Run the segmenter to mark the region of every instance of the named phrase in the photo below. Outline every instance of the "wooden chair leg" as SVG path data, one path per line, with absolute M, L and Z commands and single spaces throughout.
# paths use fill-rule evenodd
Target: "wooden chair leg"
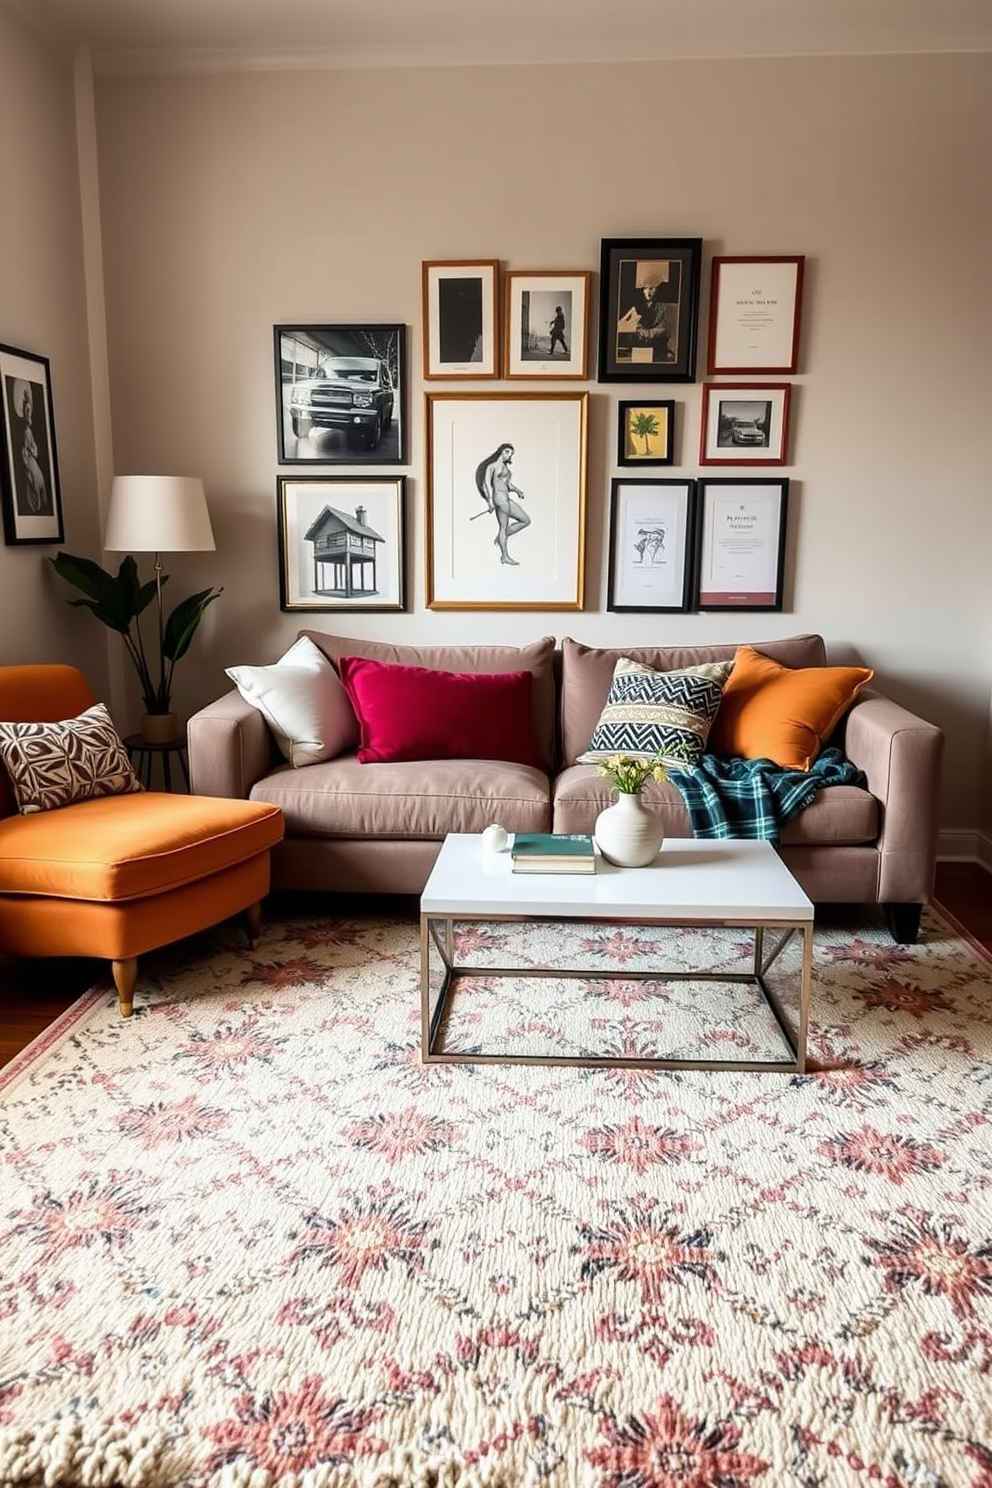
M 112 961 L 113 980 L 117 991 L 121 1015 L 126 1018 L 133 1014 L 133 995 L 137 977 L 138 959 L 134 957 L 123 960 Z
M 250 947 L 254 949 L 260 937 L 262 905 L 260 900 L 245 909 L 243 918 L 246 933 Z

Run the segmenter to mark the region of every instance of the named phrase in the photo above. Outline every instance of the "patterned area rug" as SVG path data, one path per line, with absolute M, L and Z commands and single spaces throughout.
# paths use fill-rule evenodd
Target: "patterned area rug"
M 421 1064 L 417 931 L 413 919 L 273 920 L 251 954 L 232 928 L 184 944 L 147 961 L 133 1019 L 121 1020 L 110 992 L 92 992 L 0 1077 L 0 1479 L 3 1483 L 154 1488 L 820 1488 L 992 1488 L 992 967 L 953 924 L 928 911 L 919 946 L 899 948 L 876 928 L 818 927 L 809 1053 L 823 1066 L 811 1075 Z M 665 1024 L 672 988 L 620 981 L 569 982 L 570 1019 L 583 1003 L 597 1038 L 623 1047 Z M 552 983 L 540 985 L 529 1021 L 517 987 L 505 1007 L 516 1038 L 554 1026 L 562 1012 Z M 618 969 L 640 956 L 622 933 L 600 929 L 602 965 Z M 498 1023 L 483 970 L 479 1018 Z M 470 1002 L 456 1043 L 474 1037 Z M 729 1010 L 725 1036 L 732 1046 L 741 1029 Z M 684 954 L 698 954 L 698 938 L 685 931 Z

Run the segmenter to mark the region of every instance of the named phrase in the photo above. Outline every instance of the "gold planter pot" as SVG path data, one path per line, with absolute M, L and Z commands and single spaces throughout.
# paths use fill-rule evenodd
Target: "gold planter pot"
M 150 744 L 166 744 L 176 742 L 179 738 L 179 722 L 177 713 L 171 712 L 163 714 L 145 714 L 142 719 L 141 732 L 143 740 Z

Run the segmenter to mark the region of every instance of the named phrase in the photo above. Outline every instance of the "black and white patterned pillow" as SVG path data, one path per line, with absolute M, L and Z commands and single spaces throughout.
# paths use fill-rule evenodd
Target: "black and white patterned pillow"
M 588 749 L 576 758 L 576 763 L 596 763 L 618 754 L 640 758 L 659 757 L 672 765 L 695 765 L 701 757 L 729 675 L 733 668 L 733 661 L 706 663 L 671 672 L 658 671 L 623 656 L 616 663 L 608 699 L 601 714 Z
M 6 770 L 19 811 L 23 814 L 37 813 L 95 797 L 136 792 L 143 790 L 106 706 L 100 702 L 75 718 L 53 723 L 24 723 L 0 722 L 0 760 Z

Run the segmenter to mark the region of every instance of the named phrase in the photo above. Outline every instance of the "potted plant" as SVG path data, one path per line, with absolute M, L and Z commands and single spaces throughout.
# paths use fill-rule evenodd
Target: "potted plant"
M 61 552 L 50 561 L 57 574 L 84 596 L 67 603 L 88 608 L 105 626 L 119 633 L 137 673 L 146 715 L 141 731 L 148 742 L 167 742 L 178 737 L 178 722 L 172 707 L 171 695 L 175 664 L 186 654 L 206 609 L 223 591 L 217 587 L 196 592 L 180 602 L 164 620 L 162 606 L 162 586 L 169 581 L 164 573 L 142 584 L 133 556 L 124 557 L 115 576 L 90 559 Z M 158 603 L 158 656 L 149 661 L 140 626 L 140 617 L 155 599 Z

